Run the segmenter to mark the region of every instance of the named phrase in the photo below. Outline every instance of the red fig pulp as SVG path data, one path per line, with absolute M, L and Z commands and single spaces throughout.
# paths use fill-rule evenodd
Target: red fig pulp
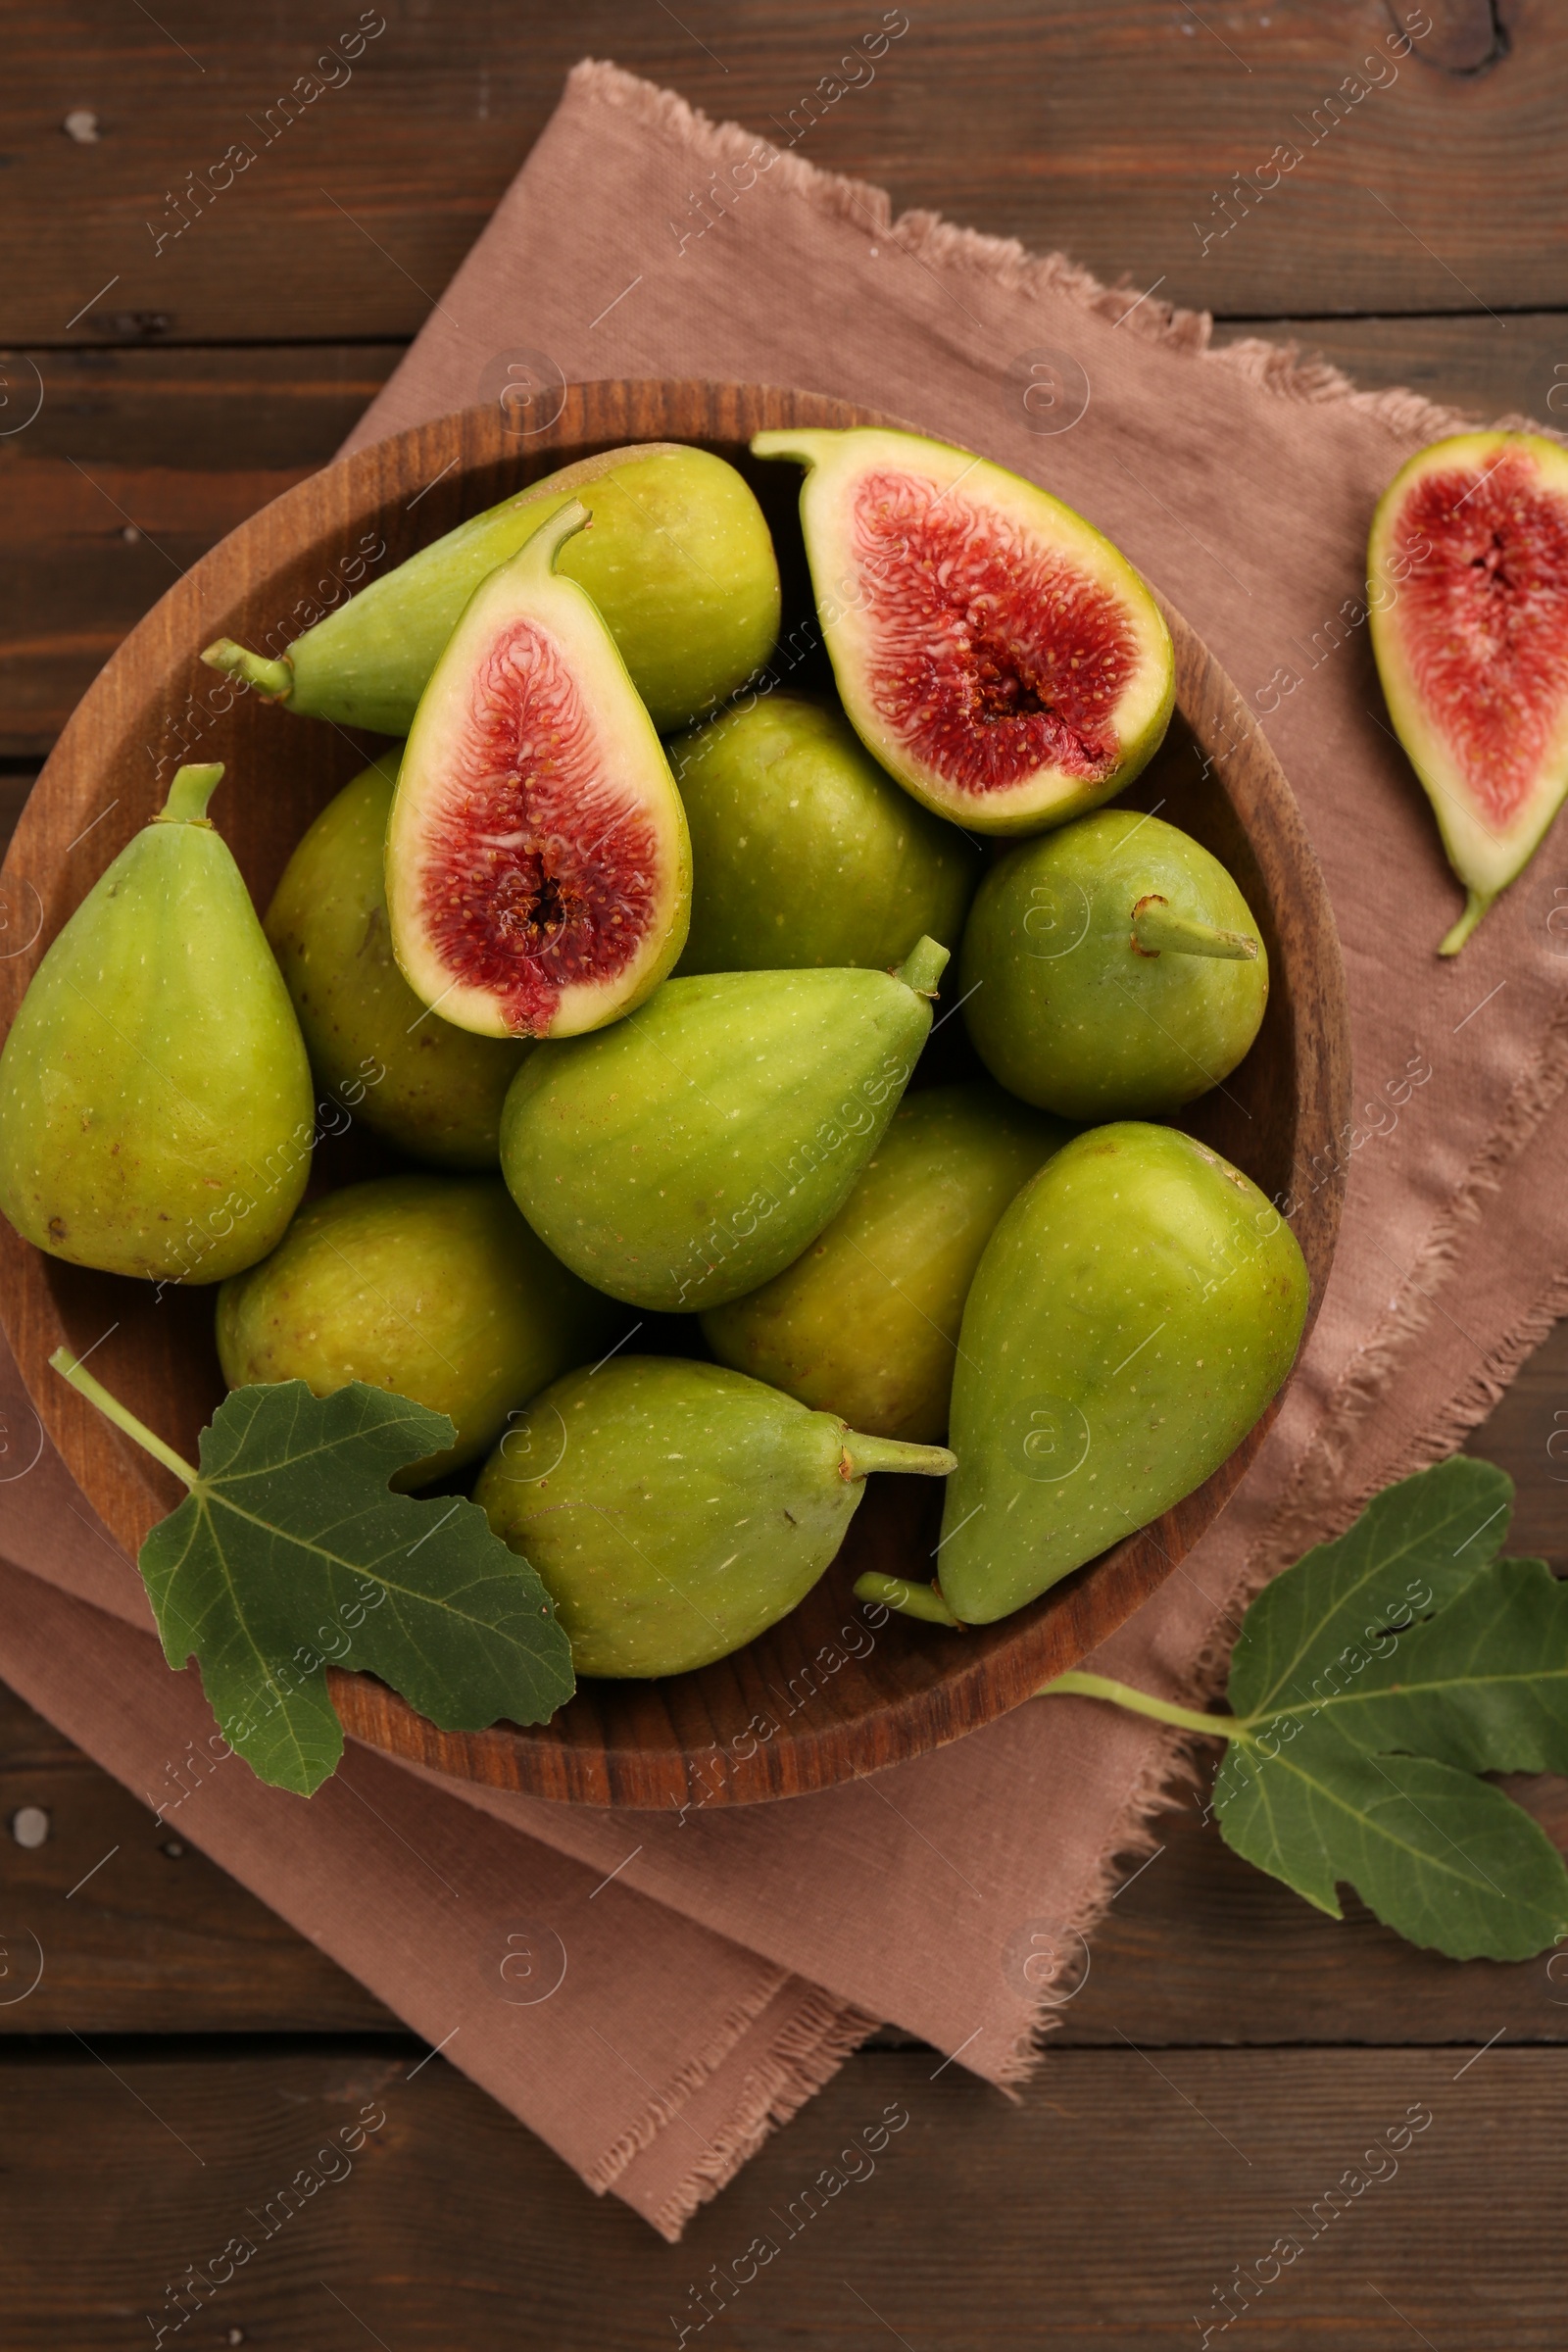
M 1152 596 L 1129 564 L 1082 518 L 1032 484 L 967 453 L 912 435 L 864 427 L 843 432 L 786 429 L 756 436 L 757 455 L 800 458 L 808 467 L 801 512 L 820 621 L 847 714 L 872 754 L 915 799 L 968 828 L 1004 833 L 1037 832 L 1100 804 L 1128 784 L 1159 745 L 1173 706 L 1173 664 L 1169 635 Z
M 1451 864 L 1468 889 L 1466 909 L 1441 948 L 1455 954 L 1495 898 L 1527 864 L 1568 790 L 1568 452 L 1542 437 L 1510 432 L 1454 435 L 1420 452 L 1396 475 L 1374 516 L 1368 556 L 1370 633 L 1392 718 L 1436 813 Z
M 387 895 L 393 951 L 412 987 L 445 1021 L 482 1034 L 567 1037 L 600 1027 L 640 1004 L 671 968 L 685 940 L 690 905 L 690 853 L 683 811 L 659 739 L 591 599 L 553 568 L 559 546 L 589 519 L 577 504 L 553 518 L 474 593 L 419 703 L 400 772 L 387 836 Z

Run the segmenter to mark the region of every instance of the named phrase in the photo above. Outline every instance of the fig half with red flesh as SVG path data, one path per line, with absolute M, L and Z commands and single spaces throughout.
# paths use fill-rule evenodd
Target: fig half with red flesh
M 1436 813 L 1449 860 L 1468 893 L 1465 910 L 1439 950 L 1455 955 L 1496 897 L 1528 863 L 1568 791 L 1568 451 L 1542 436 L 1485 431 L 1446 438 L 1417 453 L 1396 476 L 1373 516 L 1368 556 L 1370 633 L 1391 717 Z
M 920 803 L 973 831 L 1036 833 L 1102 804 L 1128 784 L 1160 745 L 1174 703 L 1173 654 L 1168 629 L 1149 589 L 1128 562 L 1081 516 L 1031 483 L 972 454 L 912 434 L 875 428 L 790 429 L 760 432 L 751 445 L 760 458 L 795 458 L 807 466 L 800 511 L 820 623 L 847 715 L 872 755 Z
M 564 1038 L 600 1028 L 642 1004 L 674 965 L 688 933 L 691 870 L 686 820 L 659 737 L 594 603 L 581 587 L 553 569 L 560 547 L 590 518 L 576 501 L 547 522 L 474 592 L 419 702 L 401 766 L 385 843 L 389 929 L 396 959 L 415 992 L 448 1023 L 484 1035 Z

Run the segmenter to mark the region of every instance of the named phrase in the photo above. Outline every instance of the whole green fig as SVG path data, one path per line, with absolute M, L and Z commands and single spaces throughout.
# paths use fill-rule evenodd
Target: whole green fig
M 670 744 L 668 754 L 691 832 L 694 875 L 690 932 L 677 974 L 811 966 L 891 967 L 901 962 L 922 934 L 945 940 L 958 937 L 979 871 L 979 856 L 963 833 L 922 809 L 877 766 L 840 711 L 776 692 L 726 711 Z
M 286 1226 L 308 1181 L 316 1122 L 309 1064 L 290 1000 L 232 856 L 205 813 L 222 765 L 181 766 L 162 810 L 116 858 L 52 943 L 35 972 L 0 1055 L 0 1207 L 23 1237 L 56 1256 L 113 1273 L 172 1282 L 214 1283 L 267 1254 Z
M 520 1209 L 558 1257 L 597 1288 L 638 1306 L 694 1311 L 742 1296 L 788 1265 L 838 1212 L 894 1111 L 931 1026 L 930 998 L 948 958 L 946 949 L 922 939 L 898 974 L 849 969 L 716 974 L 669 981 L 634 1013 L 596 1034 L 539 1046 L 513 1082 L 502 1116 L 502 1172 Z
M 625 1317 L 556 1262 L 520 1218 L 498 1180 L 410 1173 L 351 1185 L 305 1207 L 270 1258 L 222 1286 L 217 1308 L 218 1354 L 230 1387 L 301 1379 L 319 1396 L 359 1379 L 450 1415 L 457 1433 L 453 1447 L 398 1473 L 398 1489 L 421 1486 L 480 1454 L 495 1443 L 510 1413 L 564 1368 L 610 1347 Z
M 970 1036 L 991 1074 L 1024 1100 L 1083 1122 L 1165 1113 L 1193 1100 L 1229 1076 L 1255 1039 L 1268 997 L 1268 964 L 1258 928 L 1231 875 L 1199 842 L 1156 817 L 1118 809 L 1099 811 L 1006 852 L 984 878 L 970 915 L 960 958 L 959 992 Z
M 592 596 L 656 725 L 666 731 L 684 726 L 731 693 L 769 660 L 776 640 L 781 603 L 777 565 L 764 516 L 743 476 L 715 454 L 686 445 L 652 443 L 615 449 L 579 461 L 455 527 L 304 630 L 278 659 L 258 655 L 225 638 L 209 645 L 201 659 L 298 712 L 400 737 L 409 733 L 419 699 L 469 599 L 483 580 L 577 496 L 593 511 L 594 528 L 566 550 L 561 568 Z
M 1129 1122 L 1093 1129 L 1064 1147 L 1019 1194 L 991 1236 L 964 1309 L 950 1426 L 959 1467 L 948 1490 L 940 1553 L 940 1591 L 960 1622 L 986 1623 L 1007 1614 L 1191 1493 L 1227 1458 L 1283 1386 L 1299 1345 L 1308 1299 L 1308 1276 L 1291 1228 L 1252 1182 L 1214 1152 L 1173 1129 Z
M 907 1441 L 936 1442 L 945 1434 L 962 1306 L 987 1240 L 1020 1186 L 1071 1134 L 1061 1123 L 1015 1102 L 987 1081 L 928 1089 L 906 1097 L 841 1211 L 802 1255 L 758 1291 L 703 1315 L 703 1330 L 718 1360 L 777 1387 L 816 1409 L 837 1413 L 858 1430 Z
M 742 1646 L 798 1605 L 835 1556 L 873 1469 L 944 1476 L 954 1465 L 950 1452 L 853 1434 L 837 1417 L 814 1412 L 754 1380 L 713 1365 L 660 1358 L 617 1357 L 600 1369 L 570 1373 L 535 1398 L 487 1462 L 473 1494 L 497 1534 L 536 1569 L 556 1604 L 579 1675 L 648 1677 L 692 1671 Z
M 457 1169 L 491 1169 L 498 1163 L 500 1114 L 507 1088 L 529 1048 L 528 1041 L 487 1038 L 454 1026 L 423 1004 L 403 977 L 391 950 L 384 877 L 384 842 L 401 751 L 386 753 L 344 787 L 309 827 L 286 865 L 264 923 L 287 985 L 318 1080 L 351 1104 L 365 1124 L 415 1158 Z

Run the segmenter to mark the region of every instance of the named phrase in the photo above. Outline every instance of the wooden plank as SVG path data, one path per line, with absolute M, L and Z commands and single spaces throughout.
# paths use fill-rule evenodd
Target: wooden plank
M 10 1695 L 0 1690 L 0 1824 L 11 1825 L 24 1806 L 48 1815 L 48 1837 L 34 1848 L 1 1848 L 12 1976 L 0 1982 L 0 2036 L 52 2032 L 322 2032 L 395 2025 L 388 2012 L 332 1964 Z M 1229 1852 L 1206 1818 L 1206 1778 L 1157 1828 L 1163 1849 L 1126 1885 L 1095 1938 L 1086 1975 L 1079 1947 L 1064 1944 L 1057 2038 L 1071 2046 L 1267 2044 L 1285 2037 L 1296 2043 L 1479 2043 L 1503 2025 L 1515 2040 L 1568 2042 L 1568 1982 L 1554 1986 L 1544 1960 L 1515 1966 L 1454 1963 L 1404 1945 L 1349 1897 L 1347 1922 L 1336 1925 Z M 21 1987 L 41 1947 L 46 1967 L 35 1992 L 4 2001 L 5 1983 Z M 1568 1806 L 1546 1824 L 1568 1847 Z
M 38 2033 L 330 2031 L 397 2026 L 379 2002 L 199 1851 L 0 1686 L 0 2034 L 14 2036 Z
M 1559 1574 L 1568 1574 L 1568 1320 L 1564 1320 L 1530 1358 L 1485 1423 L 1471 1437 L 1465 1449 L 1501 1466 L 1516 1483 L 1517 1498 L 1510 1524 L 1508 1549 L 1516 1555 L 1544 1556 Z
M 19 401 L 37 368 L 45 396 L 35 422 L 0 447 L 0 757 L 42 757 L 108 654 L 176 575 L 258 505 L 328 459 L 402 355 L 400 344 L 287 349 L 31 351 L 14 354 L 2 369 Z M 1486 416 L 1520 409 L 1550 422 L 1568 400 L 1568 341 L 1561 318 L 1550 314 L 1496 322 L 1485 318 L 1286 322 L 1305 353 L 1320 350 L 1367 385 L 1405 382 Z M 1221 340 L 1259 330 L 1251 324 L 1220 330 Z
M 0 338 L 60 343 L 405 335 L 419 324 L 550 115 L 566 71 L 586 51 L 678 89 L 704 109 L 785 140 L 811 162 L 891 185 L 897 199 L 1039 248 L 1063 247 L 1098 270 L 1225 314 L 1537 308 L 1559 300 L 1568 20 L 1538 2 L 1510 12 L 1510 53 L 1489 71 L 1451 70 L 1475 49 L 1448 20 L 1400 63 L 1384 0 L 1219 16 L 1152 0 L 984 0 L 847 16 L 841 0 L 803 0 L 788 10 L 692 0 L 677 13 L 594 0 L 522 18 L 503 0 L 397 13 L 352 63 L 327 64 L 322 20 L 304 0 L 220 16 L 180 0 L 151 16 L 103 0 L 78 0 L 66 39 L 57 15 L 34 0 L 12 10 L 1 116 L 9 267 Z M 93 116 L 86 141 L 62 134 L 74 110 Z M 873 61 L 865 37 L 904 24 Z M 213 170 L 233 149 L 239 175 Z
M 855 2352 L 895 2339 L 916 2352 L 1139 2352 L 1190 2342 L 1245 2311 L 1245 2342 L 1279 2352 L 1382 2352 L 1424 2340 L 1436 2352 L 1554 2352 L 1562 2343 L 1561 2216 L 1568 2151 L 1560 2127 L 1568 2055 L 1500 2044 L 1479 2058 L 1450 2052 L 1053 2053 L 1016 2107 L 924 2053 L 859 2056 L 667 2247 L 612 2198 L 601 2206 L 541 2144 L 447 2066 L 374 2049 L 230 2054 L 42 2047 L 0 2066 L 0 2133 L 12 2156 L 0 2275 L 8 2352 L 149 2341 L 188 2310 L 190 2341 L 446 2352 L 634 2352 L 685 2343 Z M 278 2193 L 308 2166 L 320 2185 L 295 2210 Z
M 42 755 L 114 647 L 182 571 L 248 514 L 326 461 L 402 355 L 400 345 L 337 346 L 322 350 L 19 352 L 0 367 L 10 396 L 19 406 L 42 395 L 34 419 L 0 448 L 0 756 Z

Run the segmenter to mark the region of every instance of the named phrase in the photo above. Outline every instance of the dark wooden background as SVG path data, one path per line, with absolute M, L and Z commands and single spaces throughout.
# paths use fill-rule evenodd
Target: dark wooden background
M 903 2343 L 912 2352 L 1198 2346 L 1223 2291 L 1414 2101 L 1435 2119 L 1402 2159 L 1228 2330 L 1237 2347 L 1517 2352 L 1567 2345 L 1568 1953 L 1511 1969 L 1411 1952 L 1358 1912 L 1337 1927 L 1230 1857 L 1191 1797 L 1170 1817 L 1162 1849 L 1121 1893 L 1037 2082 L 1015 2106 L 891 2034 L 853 2062 L 672 2249 L 577 2180 L 438 2058 L 387 2103 L 389 2122 L 355 2170 L 187 2330 L 191 2344 L 601 2352 L 675 2343 L 694 2288 L 892 2097 L 912 2117 L 873 2179 L 841 2197 L 701 2340 L 760 2352 Z M 324 460 L 393 366 L 541 127 L 575 58 L 607 55 L 765 133 L 883 13 L 873 5 L 394 0 L 356 68 L 163 254 L 147 229 L 359 13 L 292 0 L 226 12 L 187 0 L 6 0 L 0 27 L 0 790 L 9 816 L 95 667 L 171 579 L 243 515 Z M 1424 0 L 1434 28 L 1237 234 L 1202 246 L 1234 172 L 1258 170 L 1393 27 L 1384 0 L 916 1 L 875 82 L 816 126 L 803 152 L 918 203 L 1215 313 L 1218 334 L 1289 333 L 1373 384 L 1406 382 L 1474 410 L 1568 422 L 1568 13 L 1544 0 Z M 213 2250 L 340 2102 L 399 2086 L 422 2053 L 386 2013 L 15 1700 L 0 1708 L 0 1893 L 48 1950 L 43 1984 L 0 2010 L 0 2337 L 8 2351 L 144 2344 L 167 2280 Z M 1568 1326 L 1562 1327 L 1474 1443 L 1519 1482 L 1515 1542 L 1568 1569 Z M 1563 1788 L 1526 1792 L 1568 1844 Z M 42 1844 L 17 1841 L 20 1808 L 48 1816 Z

